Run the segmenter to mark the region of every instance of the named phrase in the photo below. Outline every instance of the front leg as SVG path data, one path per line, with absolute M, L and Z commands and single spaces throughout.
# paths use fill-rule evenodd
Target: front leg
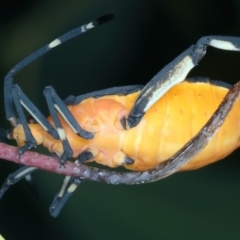
M 11 91 L 11 93 L 16 110 L 16 112 L 19 118 L 16 122 L 16 124 L 21 124 L 23 127 L 25 135 L 26 140 L 24 144 L 19 147 L 18 154 L 20 155 L 24 153 L 26 151 L 36 146 L 37 143 L 32 134 L 28 125 L 28 121 L 24 113 L 23 107 L 24 108 L 31 114 L 31 115 L 48 133 L 54 137 L 54 138 L 59 139 L 58 133 L 57 132 L 47 120 L 45 117 L 36 107 L 26 96 L 18 85 L 13 85 Z
M 144 115 L 151 106 L 157 101 L 171 88 L 175 85 L 183 81 L 192 68 L 196 66 L 203 57 L 205 55 L 207 46 L 210 46 L 224 50 L 235 51 L 240 51 L 240 38 L 234 37 L 209 36 L 207 37 L 202 37 L 197 43 L 197 44 L 190 47 L 171 62 L 167 65 L 153 77 L 150 81 L 143 89 L 137 99 L 127 119 L 126 126 L 132 128 L 136 126 L 141 120 Z

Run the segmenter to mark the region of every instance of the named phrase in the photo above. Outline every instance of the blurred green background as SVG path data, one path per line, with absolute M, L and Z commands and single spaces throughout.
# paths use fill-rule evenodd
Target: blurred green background
M 140 84 L 146 84 L 153 75 L 184 50 L 204 35 L 227 35 L 240 36 L 240 0 L 184 0 L 180 1 L 168 0 L 157 1 L 151 0 L 78 0 L 7 1 L 1 0 L 0 5 L 0 70 L 1 88 L 3 93 L 3 78 L 10 68 L 33 51 L 71 29 L 107 13 L 113 13 L 117 16 L 114 21 L 95 29 L 84 35 L 60 46 L 30 65 L 16 76 L 16 81 L 43 112 L 48 113 L 42 93 L 44 86 L 52 85 L 63 99 L 70 95 L 76 95 L 114 86 Z M 48 213 L 48 209 L 63 177 L 42 171 L 36 172 L 33 176 L 42 198 L 36 201 L 23 181 L 11 188 L 0 202 L 0 232 L 7 240 L 16 239 L 81 239 L 86 240 L 107 239 L 165 239 L 240 239 L 240 178 L 239 149 L 224 160 L 200 170 L 176 174 L 156 183 L 136 186 L 114 186 L 92 182 L 86 182 L 72 196 L 57 219 L 52 218 Z M 207 55 L 198 67 L 191 71 L 190 76 L 202 76 L 233 83 L 240 79 L 240 53 L 228 52 L 209 48 Z M 0 160 L 0 183 L 13 171 L 17 168 L 15 164 Z M 5 119 L 3 105 L 3 95 L 1 93 L 0 115 L 0 127 L 10 128 L 9 124 Z

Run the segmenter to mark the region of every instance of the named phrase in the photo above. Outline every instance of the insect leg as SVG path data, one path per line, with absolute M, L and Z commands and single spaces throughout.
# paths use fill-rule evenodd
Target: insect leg
M 60 158 L 60 164 L 63 165 L 67 160 L 67 159 L 71 157 L 73 152 L 69 143 L 67 139 L 67 137 L 61 123 L 58 115 L 57 112 L 61 113 L 60 114 L 69 125 L 72 128 L 76 131 L 76 125 L 73 126 L 72 122 L 68 119 L 74 120 L 74 124 L 76 122 L 78 126 L 78 124 L 74 118 L 71 113 L 67 108 L 65 104 L 62 103 L 62 105 L 58 105 L 61 101 L 52 87 L 46 87 L 43 92 L 46 99 L 49 111 L 51 115 L 57 131 L 60 139 L 62 143 L 63 149 L 64 150 L 61 156 L 59 156 Z
M 69 198 L 71 196 L 78 186 L 78 185 L 82 183 L 84 181 L 77 178 L 69 177 L 65 177 L 63 182 L 61 185 L 60 191 L 56 194 L 52 203 L 49 209 L 51 217 L 57 217 L 60 213 L 62 208 Z
M 80 184 L 84 181 L 79 178 L 76 178 L 67 176 L 67 178 L 66 176 L 61 184 L 60 190 L 58 192 L 55 196 L 53 201 L 49 209 L 51 217 L 57 217 L 60 213 L 62 208 L 69 198 L 71 196 L 78 186 Z M 81 161 L 85 161 L 90 159 L 92 156 L 90 152 L 86 151 L 82 153 L 81 153 L 78 158 L 75 162 L 77 164 L 81 163 Z
M 22 124 L 26 138 L 26 140 L 25 145 L 20 147 L 18 151 L 19 156 L 20 155 L 31 148 L 36 146 L 36 141 L 33 136 L 28 125 L 28 122 L 23 110 L 23 107 L 27 110 L 38 123 L 50 134 L 54 137 L 54 138 L 59 139 L 58 133 L 42 114 L 36 107 L 26 96 L 18 85 L 13 85 L 11 90 L 11 94 L 12 94 L 15 107 L 19 118 L 18 123 Z
M 3 184 L 0 190 L 0 200 L 4 194 L 9 188 L 11 185 L 15 184 L 23 178 L 25 177 L 28 182 L 29 182 L 31 186 L 33 184 L 28 180 L 32 180 L 30 179 L 29 178 L 31 173 L 39 169 L 32 167 L 24 166 L 20 168 L 13 173 L 9 175 Z M 33 186 L 34 191 L 35 191 L 35 187 Z
M 50 207 L 50 212 L 51 216 L 56 217 L 59 215 L 61 210 L 63 206 L 76 189 L 77 188 L 79 184 L 83 182 L 84 181 L 79 178 L 77 178 L 66 176 L 68 177 L 65 177 L 58 192 L 55 196 L 53 201 Z M 89 151 L 85 150 L 87 151 L 84 151 L 80 154 L 75 162 L 77 164 L 79 164 L 84 163 L 84 162 L 93 158 L 93 153 Z
M 199 40 L 196 45 L 193 45 L 186 50 L 156 74 L 144 88 L 138 97 L 127 119 L 127 126 L 131 128 L 137 125 L 147 110 L 171 88 L 178 83 L 182 82 L 186 77 L 190 70 L 197 65 L 204 56 L 206 52 L 207 46 L 211 46 L 217 48 L 225 50 L 234 51 L 240 51 L 240 38 L 234 37 L 208 36 L 209 37 L 204 37 Z
M 84 131 L 74 117 L 70 111 L 67 107 L 65 103 L 60 99 L 56 92 L 53 88 L 49 86 L 44 89 L 44 95 L 48 103 L 49 108 L 52 108 L 53 105 L 54 107 L 57 111 L 64 119 L 72 129 L 75 133 L 82 137 L 82 138 L 89 139 L 93 138 L 94 136 L 92 133 Z
M 66 33 L 54 40 L 50 43 L 44 46 L 28 56 L 16 65 L 9 71 L 5 77 L 4 84 L 4 98 L 5 106 L 6 118 L 11 122 L 12 126 L 16 126 L 17 122 L 17 119 L 14 107 L 13 97 L 11 93 L 12 85 L 14 78 L 15 75 L 29 64 L 37 59 L 52 49 L 60 44 L 69 40 L 95 27 L 105 23 L 113 19 L 115 15 L 111 14 L 108 14 L 96 19 L 95 20 L 81 26 L 72 30 L 67 33 Z

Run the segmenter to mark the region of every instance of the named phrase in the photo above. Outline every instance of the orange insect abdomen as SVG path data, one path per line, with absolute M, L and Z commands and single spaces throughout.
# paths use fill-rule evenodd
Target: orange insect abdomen
M 122 151 L 132 158 L 138 160 L 132 165 L 125 166 L 129 169 L 142 171 L 153 167 L 172 156 L 192 138 L 196 135 L 218 107 L 228 90 L 226 88 L 202 82 L 195 83 L 186 81 L 177 85 L 171 89 L 157 102 L 150 108 L 141 121 L 138 126 L 125 132 Z M 208 145 L 196 156 L 179 170 L 189 170 L 196 169 L 223 158 L 235 149 L 239 147 L 240 137 L 240 100 L 238 100 L 233 107 L 221 128 Z

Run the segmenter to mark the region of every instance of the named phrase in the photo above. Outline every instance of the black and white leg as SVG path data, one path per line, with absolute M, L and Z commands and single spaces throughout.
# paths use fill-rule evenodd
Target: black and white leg
M 78 186 L 80 184 L 84 181 L 79 179 L 80 178 L 65 177 L 63 182 L 61 185 L 60 191 L 56 194 L 54 199 L 49 209 L 50 213 L 51 216 L 56 217 L 60 214 L 62 208 L 69 198 L 71 196 Z
M 74 29 L 52 41 L 52 42 L 44 46 L 33 53 L 24 59 L 12 68 L 5 77 L 4 84 L 4 97 L 6 117 L 11 123 L 13 127 L 17 125 L 17 115 L 15 111 L 14 104 L 14 102 L 12 92 L 12 88 L 14 77 L 17 73 L 34 61 L 52 49 L 69 40 L 77 36 L 82 34 L 95 27 L 105 23 L 112 20 L 114 17 L 114 15 L 110 14 L 106 15 L 105 15 L 79 27 Z
M 64 150 L 62 155 L 60 157 L 60 162 L 63 166 L 67 159 L 71 157 L 73 152 L 72 151 L 71 147 L 67 139 L 67 137 L 60 121 L 58 114 L 59 113 L 62 117 L 65 120 L 75 133 L 81 135 L 78 133 L 82 130 L 81 129 L 78 123 L 62 100 L 59 98 L 55 91 L 52 87 L 46 87 L 44 90 L 44 95 L 46 99 L 49 111 L 51 115 L 57 131 L 60 139 L 62 141 L 63 147 Z M 94 135 L 91 133 L 87 133 L 85 136 L 86 139 L 92 138 Z
M 24 113 L 23 108 L 25 108 L 38 123 L 50 134 L 56 139 L 60 139 L 58 133 L 54 127 L 49 123 L 45 117 L 38 109 L 26 96 L 18 85 L 13 85 L 11 91 L 11 93 L 13 97 L 13 105 L 14 103 L 19 119 L 15 122 L 19 123 L 18 122 L 22 124 L 25 134 L 26 138 L 26 142 L 24 146 L 21 146 L 18 150 L 18 154 L 20 155 L 31 148 L 36 146 L 36 141 L 33 136 L 28 125 L 28 121 Z
M 24 166 L 20 168 L 13 173 L 9 175 L 3 184 L 0 190 L 0 200 L 4 194 L 9 188 L 9 187 L 18 182 L 22 179 L 25 178 L 27 181 L 30 187 L 33 191 L 34 193 L 38 195 L 37 191 L 35 187 L 35 186 L 31 180 L 31 173 L 39 169 L 32 167 Z
M 207 47 L 210 46 L 224 50 L 235 51 L 240 51 L 240 38 L 235 37 L 215 36 L 206 36 L 208 37 L 203 37 L 194 45 L 190 47 L 171 62 L 167 65 L 153 77 L 150 81 L 143 89 L 137 99 L 127 119 L 127 126 L 131 128 L 137 125 L 144 115 L 149 108 L 159 99 L 171 88 L 175 85 L 183 81 L 191 69 L 196 66 L 203 57 L 205 55 Z
M 50 113 L 53 113 L 50 111 L 58 112 L 68 124 L 74 132 L 80 136 L 85 139 L 90 139 L 94 137 L 93 133 L 87 132 L 82 129 L 79 124 L 70 111 L 67 107 L 63 100 L 61 100 L 54 89 L 50 86 L 49 86 L 45 88 L 43 93 L 47 102 Z M 61 138 L 61 132 L 58 128 L 59 135 Z
M 50 207 L 50 212 L 51 216 L 56 217 L 60 214 L 62 208 L 69 198 L 73 193 L 75 191 L 79 184 L 83 182 L 84 181 L 78 178 L 75 178 L 67 176 L 67 178 L 66 176 L 61 184 L 60 190 L 58 192 L 55 196 L 53 201 Z M 84 162 L 93 158 L 93 154 L 90 152 L 86 150 L 87 151 L 84 151 L 80 154 L 75 162 L 77 164 L 79 164 L 84 163 Z

